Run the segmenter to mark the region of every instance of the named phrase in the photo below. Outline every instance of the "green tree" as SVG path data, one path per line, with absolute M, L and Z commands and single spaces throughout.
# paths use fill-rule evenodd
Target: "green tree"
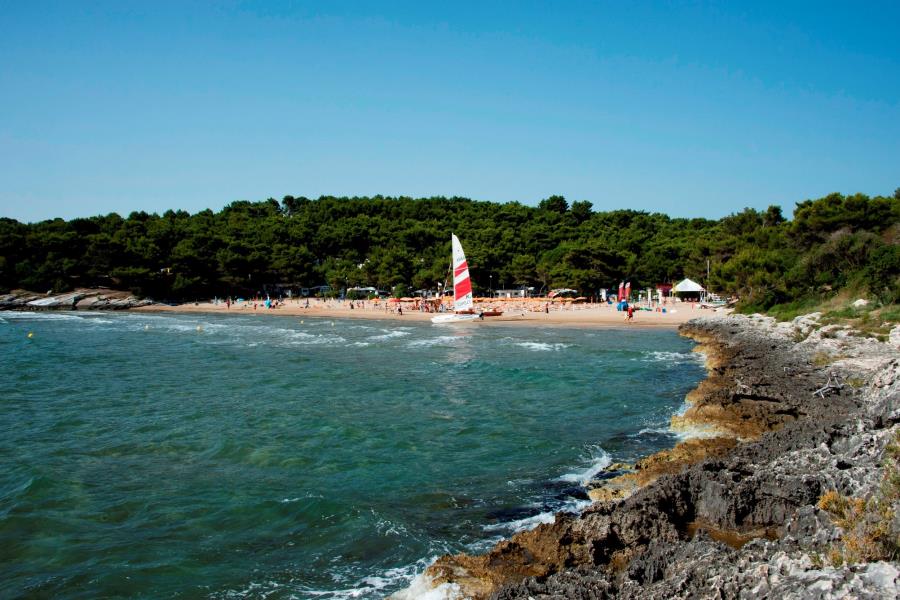
M 541 210 L 563 214 L 569 209 L 568 204 L 564 197 L 560 195 L 553 195 L 543 200 L 539 203 L 539 207 Z

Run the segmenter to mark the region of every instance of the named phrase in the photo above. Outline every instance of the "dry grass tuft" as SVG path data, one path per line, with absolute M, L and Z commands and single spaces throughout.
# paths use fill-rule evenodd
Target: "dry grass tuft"
M 892 526 L 900 501 L 900 467 L 897 462 L 900 455 L 900 432 L 886 449 L 882 480 L 879 490 L 869 499 L 846 497 L 833 490 L 825 493 L 818 502 L 818 507 L 830 514 L 835 524 L 844 530 L 839 542 L 829 550 L 827 558 L 833 566 L 880 560 L 897 560 L 900 556 L 900 532 L 894 531 Z

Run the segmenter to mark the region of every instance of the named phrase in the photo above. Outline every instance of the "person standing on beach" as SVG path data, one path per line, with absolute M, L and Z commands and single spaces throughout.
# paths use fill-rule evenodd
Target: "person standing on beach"
M 627 314 L 626 321 L 630 323 L 631 322 L 633 322 L 634 318 L 634 309 L 632 305 L 628 305 L 627 310 Z

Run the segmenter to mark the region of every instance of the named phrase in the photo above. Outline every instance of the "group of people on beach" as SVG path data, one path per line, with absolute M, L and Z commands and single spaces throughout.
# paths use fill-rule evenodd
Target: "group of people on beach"
M 218 297 L 213 299 L 213 304 L 217 306 L 221 303 L 226 304 L 226 309 L 230 309 L 232 304 L 236 305 L 240 302 L 244 302 L 244 308 L 248 308 L 252 304 L 253 310 L 257 310 L 261 305 L 266 309 L 276 309 L 285 305 L 283 298 L 272 299 L 271 297 L 267 296 L 263 299 L 259 297 L 255 297 L 247 300 L 241 299 L 233 300 L 230 296 L 221 301 Z M 308 299 L 307 306 L 308 308 Z
M 262 309 L 273 310 L 289 306 L 306 310 L 343 311 L 363 311 L 374 316 L 378 314 L 402 316 L 406 313 L 441 313 L 453 310 L 452 299 L 428 298 L 380 298 L 362 299 L 307 297 L 274 297 L 260 293 L 248 299 L 231 297 L 215 298 L 211 302 L 217 306 L 224 303 L 226 309 L 236 308 L 255 311 Z M 476 311 L 492 315 L 501 314 L 505 316 L 520 315 L 524 317 L 530 313 L 543 313 L 552 321 L 552 313 L 603 312 L 610 310 L 624 312 L 624 323 L 631 324 L 636 322 L 635 311 L 652 311 L 662 313 L 677 312 L 674 307 L 665 305 L 679 302 L 673 299 L 649 305 L 631 303 L 624 300 L 617 303 L 613 297 L 604 300 L 579 302 L 579 299 L 515 298 L 476 298 Z M 684 307 L 695 308 L 695 303 L 684 300 Z

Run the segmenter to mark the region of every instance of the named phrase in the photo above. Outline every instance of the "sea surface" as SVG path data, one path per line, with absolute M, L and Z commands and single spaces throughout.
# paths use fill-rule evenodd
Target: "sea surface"
M 84 598 L 122 596 L 153 598 L 380 598 L 405 587 L 439 554 L 482 550 L 511 533 L 552 520 L 553 510 L 577 510 L 586 504 L 580 484 L 613 461 L 629 461 L 676 443 L 666 424 L 704 375 L 701 358 L 674 331 L 426 324 L 394 321 L 348 321 L 263 315 L 231 316 L 82 313 L 0 313 L 0 597 Z

